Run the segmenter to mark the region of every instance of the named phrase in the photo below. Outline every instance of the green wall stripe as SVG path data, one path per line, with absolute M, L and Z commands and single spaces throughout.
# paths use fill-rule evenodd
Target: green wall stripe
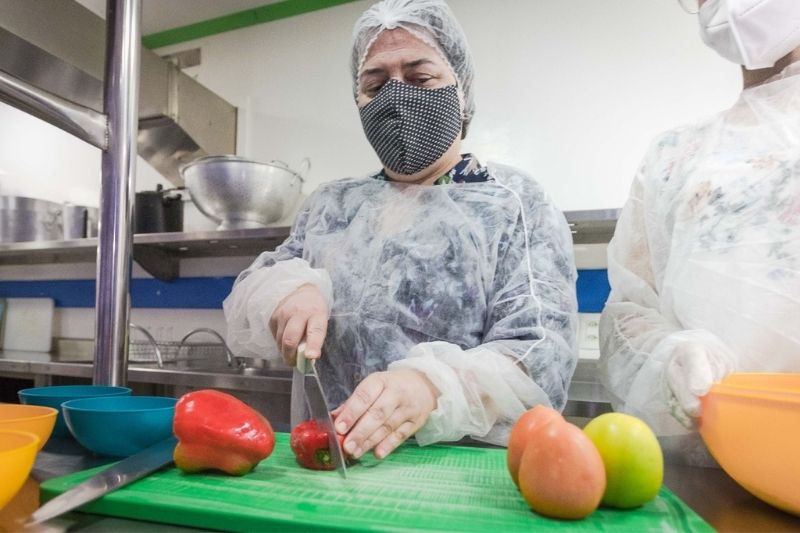
M 143 45 L 149 49 L 153 49 L 243 28 L 294 16 L 351 2 L 356 0 L 286 0 L 242 11 L 164 31 L 147 35 L 142 38 Z

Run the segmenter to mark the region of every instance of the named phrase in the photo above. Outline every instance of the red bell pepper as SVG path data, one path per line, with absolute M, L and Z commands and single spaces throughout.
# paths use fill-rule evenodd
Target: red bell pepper
M 290 437 L 290 445 L 299 465 L 305 468 L 316 470 L 334 470 L 335 468 L 330 450 L 328 435 L 324 428 L 312 419 L 300 423 L 292 429 Z M 341 446 L 345 437 L 338 434 L 336 436 Z
M 241 476 L 252 470 L 259 462 L 269 456 L 274 449 L 275 439 L 274 433 L 267 419 L 249 406 L 231 395 L 214 390 L 201 390 L 188 393 L 180 398 L 176 406 L 173 424 L 173 431 L 179 441 L 174 452 L 174 460 L 177 467 L 185 472 L 190 473 L 214 469 L 233 475 Z

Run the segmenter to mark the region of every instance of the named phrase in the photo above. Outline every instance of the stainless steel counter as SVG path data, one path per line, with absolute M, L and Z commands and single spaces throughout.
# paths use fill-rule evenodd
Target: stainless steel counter
M 213 362 L 205 361 L 196 367 L 180 367 L 167 364 L 162 368 L 152 365 L 141 365 L 131 364 L 128 369 L 127 379 L 128 385 L 148 384 L 162 387 L 155 394 L 179 396 L 191 390 L 206 388 L 222 389 L 233 394 L 268 416 L 276 430 L 287 429 L 289 401 L 291 389 L 291 370 L 287 368 L 277 368 L 229 367 L 219 361 Z M 88 380 L 92 379 L 92 367 L 90 363 L 79 363 L 59 360 L 57 354 L 14 351 L 0 351 L 0 377 L 33 379 L 36 386 L 50 385 L 54 377 L 74 378 Z M 581 418 L 586 420 L 612 410 L 603 388 L 595 379 L 596 360 L 580 360 L 569 389 L 569 400 L 564 410 L 564 415 Z
M 781 511 L 757 499 L 741 487 L 722 470 L 715 468 L 703 468 L 684 466 L 666 465 L 664 484 L 718 531 L 746 532 L 800 532 L 800 518 Z
M 282 368 L 228 366 L 226 360 L 216 361 L 167 363 L 160 369 L 155 364 L 129 365 L 126 382 L 137 394 L 179 397 L 189 391 L 210 388 L 228 392 L 261 412 L 271 420 L 276 431 L 288 429 L 291 386 L 291 369 Z M 91 383 L 93 367 L 90 363 L 60 361 L 56 354 L 29 352 L 0 351 L 0 377 L 32 380 L 35 387 L 56 384 Z
M 291 394 L 291 370 L 278 368 L 226 367 L 218 364 L 211 368 L 206 365 L 185 368 L 167 365 L 162 369 L 152 365 L 142 365 L 130 364 L 128 370 L 128 381 L 134 383 L 147 383 L 181 387 L 210 388 L 278 394 Z M 63 361 L 55 354 L 47 353 L 0 350 L 0 376 L 27 378 L 34 376 L 58 376 L 84 378 L 92 378 L 91 363 Z M 570 385 L 569 394 L 571 402 L 564 414 L 576 416 L 594 416 L 610 410 L 603 388 L 595 379 L 596 360 L 580 360 Z
M 148 383 L 180 387 L 211 388 L 289 395 L 291 390 L 291 370 L 277 370 L 258 368 L 227 368 L 219 364 L 211 371 L 189 368 L 182 368 L 167 366 L 160 368 L 153 365 L 130 365 L 128 369 L 128 381 L 134 383 Z M 56 376 L 85 378 L 92 379 L 92 364 L 60 361 L 57 355 L 48 353 L 12 351 L 0 351 L 0 374 L 8 377 L 29 378 L 33 376 Z

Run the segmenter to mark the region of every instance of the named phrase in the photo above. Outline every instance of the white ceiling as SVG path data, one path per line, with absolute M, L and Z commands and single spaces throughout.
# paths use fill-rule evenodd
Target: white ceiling
M 146 35 L 174 28 L 256 7 L 278 2 L 279 0 L 142 0 L 142 34 Z M 105 0 L 76 0 L 81 4 L 100 16 L 105 16 Z

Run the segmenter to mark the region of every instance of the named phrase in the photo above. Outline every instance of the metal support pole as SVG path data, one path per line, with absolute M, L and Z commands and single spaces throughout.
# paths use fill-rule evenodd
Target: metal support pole
M 103 150 L 107 149 L 107 124 L 105 116 L 89 108 L 81 106 L 36 87 L 0 70 L 0 100 L 28 113 L 42 119 Z
M 137 151 L 141 0 L 107 0 L 104 111 L 108 118 L 108 148 L 102 154 L 102 175 L 97 269 L 96 308 L 96 337 L 93 380 L 95 384 L 124 385 L 126 381 L 129 313 L 129 288 L 132 254 L 132 208 L 135 191 L 135 171 Z

